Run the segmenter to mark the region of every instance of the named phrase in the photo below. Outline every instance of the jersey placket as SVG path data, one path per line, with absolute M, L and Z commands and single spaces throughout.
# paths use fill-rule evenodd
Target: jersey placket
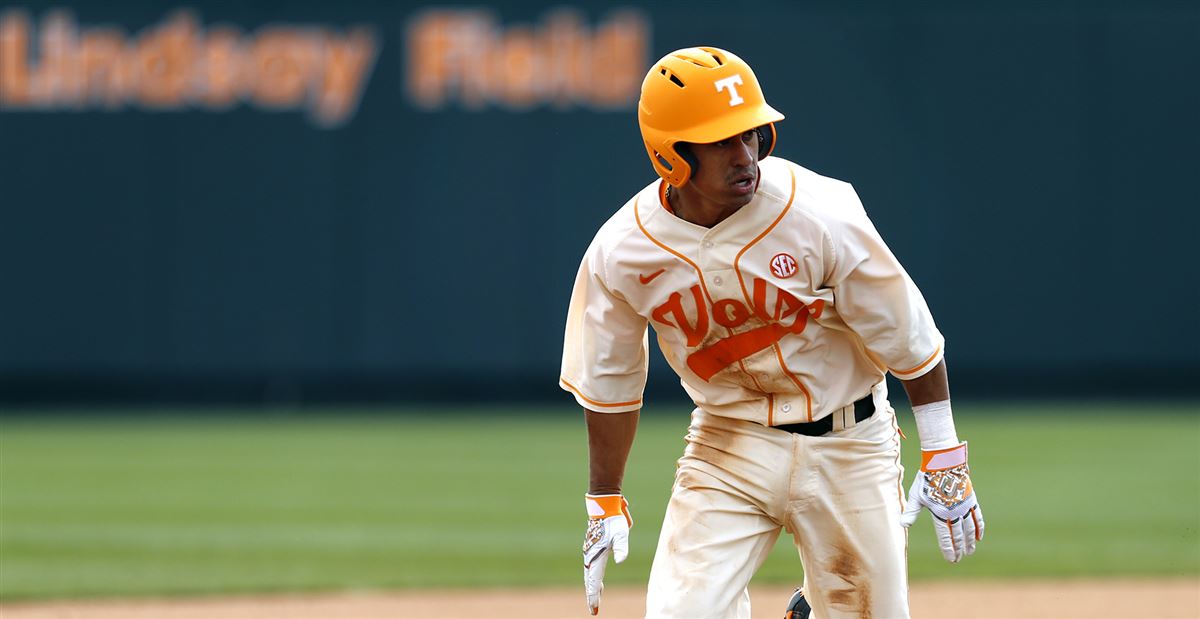
M 744 359 L 742 367 L 760 385 L 759 390 L 768 397 L 766 425 L 811 421 L 808 404 L 810 396 L 802 381 L 789 368 L 783 354 L 783 348 L 778 341 L 768 347 Z M 744 302 L 750 307 L 752 312 L 758 311 L 752 296 L 751 288 L 756 280 L 769 281 L 766 271 L 756 263 L 738 260 L 736 269 L 730 269 L 737 295 L 744 298 Z M 780 292 L 773 289 L 774 294 L 767 294 L 768 306 L 773 305 L 772 299 Z M 770 283 L 767 288 L 775 288 Z M 775 321 L 769 321 L 764 324 L 770 324 Z M 770 312 L 770 306 L 765 311 Z
M 735 270 L 732 265 L 733 257 L 741 245 L 735 242 L 721 240 L 723 229 L 719 226 L 708 231 L 701 239 L 697 252 L 701 276 L 705 281 L 705 289 L 713 316 L 712 332 L 723 338 L 731 337 L 740 330 L 744 330 L 751 310 L 743 304 Z M 748 378 L 755 390 L 765 393 L 764 382 L 759 380 L 761 373 L 757 375 L 747 367 L 747 359 L 743 358 L 736 362 L 737 369 Z M 748 318 L 742 319 L 741 312 L 745 312 Z

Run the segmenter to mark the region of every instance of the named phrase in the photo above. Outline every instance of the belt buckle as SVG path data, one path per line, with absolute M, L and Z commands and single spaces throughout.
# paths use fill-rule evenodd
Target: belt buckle
M 842 407 L 831 414 L 833 425 L 830 434 L 853 428 L 857 423 L 854 413 L 854 405 L 850 404 Z
M 842 407 L 830 414 L 833 425 L 832 433 L 853 428 L 859 423 L 858 409 L 859 405 L 869 406 L 871 410 L 862 416 L 862 421 L 865 421 L 875 414 L 874 402 L 871 393 L 856 401 Z

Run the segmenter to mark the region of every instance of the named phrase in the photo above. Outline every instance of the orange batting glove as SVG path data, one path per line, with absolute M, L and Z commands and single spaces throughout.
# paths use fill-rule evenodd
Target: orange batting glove
M 599 610 L 600 597 L 603 590 L 603 580 L 610 553 L 618 564 L 623 562 L 628 554 L 629 532 L 633 523 L 628 507 L 628 502 L 623 495 L 596 495 L 586 494 L 585 501 L 589 519 L 583 546 L 584 580 L 586 598 L 590 613 L 595 616 Z
M 909 492 L 905 509 L 901 517 L 901 524 L 906 528 L 914 524 L 922 508 L 928 508 L 935 520 L 935 528 L 942 553 L 946 560 L 956 563 L 966 556 L 974 553 L 977 541 L 982 539 L 984 532 L 984 520 L 970 478 L 967 463 L 967 444 L 964 442 L 954 447 L 932 451 L 922 451 L 922 464 Z

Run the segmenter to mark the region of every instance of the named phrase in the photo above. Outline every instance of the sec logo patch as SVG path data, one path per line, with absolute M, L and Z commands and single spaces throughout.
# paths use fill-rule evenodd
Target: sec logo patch
M 794 275 L 797 271 L 797 262 L 792 256 L 786 253 L 779 253 L 772 258 L 770 262 L 770 269 L 773 275 L 779 278 L 788 278 Z

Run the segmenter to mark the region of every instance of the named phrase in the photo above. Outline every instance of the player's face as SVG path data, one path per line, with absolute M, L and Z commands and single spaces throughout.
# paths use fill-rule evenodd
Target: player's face
M 750 130 L 738 135 L 712 144 L 694 144 L 690 146 L 699 164 L 685 187 L 689 186 L 709 201 L 722 206 L 736 208 L 751 202 L 758 180 L 758 168 L 759 136 L 757 131 Z

